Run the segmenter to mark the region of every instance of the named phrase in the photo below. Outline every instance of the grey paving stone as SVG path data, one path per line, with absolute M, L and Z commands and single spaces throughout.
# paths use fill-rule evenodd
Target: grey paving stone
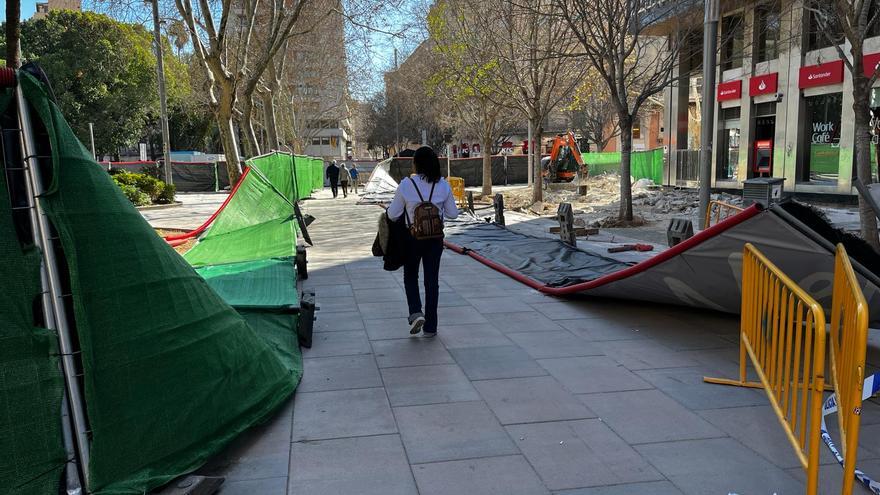
M 784 469 L 801 466 L 775 414 L 770 405 L 701 411 L 698 414 L 737 440 L 745 446 L 761 455 L 776 465 Z M 820 464 L 837 464 L 832 455 L 820 440 L 818 444 L 820 451 Z M 859 455 L 860 459 L 876 457 L 865 449 L 865 444 L 860 442 Z M 841 438 L 836 434 L 837 425 L 831 424 L 828 429 L 834 431 L 832 438 Z M 836 422 L 836 418 L 832 415 L 830 423 Z
M 350 331 L 355 330 L 364 330 L 364 324 L 359 312 L 354 311 L 352 312 L 339 312 L 325 315 L 321 315 L 319 311 L 314 325 L 314 332 Z
M 639 331 L 627 325 L 617 322 L 599 318 L 580 318 L 571 320 L 557 320 L 556 323 L 571 331 L 576 335 L 589 341 L 603 341 L 626 340 L 648 338 Z
M 715 348 L 733 347 L 735 344 L 703 329 L 689 326 L 679 320 L 670 323 L 647 320 L 634 326 L 647 337 L 655 339 L 671 349 L 676 350 L 713 349 Z
M 396 433 L 397 430 L 384 389 L 380 388 L 303 393 L 295 394 L 295 404 L 292 437 L 293 441 L 323 439 Z
M 686 407 L 691 410 L 713 409 L 759 405 L 763 405 L 767 403 L 766 395 L 762 391 L 748 388 L 732 387 L 703 382 L 703 376 L 720 376 L 705 367 L 682 368 L 637 371 L 636 374 Z
M 393 287 L 383 288 L 358 289 L 354 291 L 354 296 L 358 303 L 377 303 L 395 301 L 406 301 L 406 296 L 403 288 L 399 286 L 395 283 Z
M 316 272 L 309 269 L 309 279 L 303 283 L 303 287 L 308 288 L 315 288 L 316 292 L 318 292 L 320 287 L 327 286 L 349 285 L 351 281 L 346 273 L 331 275 L 319 274 L 320 270 Z
M 630 444 L 636 444 L 679 440 L 721 437 L 726 435 L 658 390 L 642 390 L 622 392 L 584 395 L 580 396 L 581 400 L 615 431 L 619 435 Z
M 604 350 L 594 343 L 588 342 L 564 330 L 559 331 L 537 332 L 510 333 L 506 335 L 535 359 L 546 358 L 588 356 L 602 355 Z
M 258 425 L 235 438 L 224 450 L 210 460 L 198 473 L 209 475 L 222 475 L 229 481 L 251 480 L 287 476 L 287 469 L 285 464 L 289 462 L 289 441 L 291 433 L 294 400 L 290 399 L 266 424 Z
M 573 395 L 562 388 L 554 378 L 549 376 L 480 381 L 473 382 L 480 394 L 501 422 L 503 424 L 553 421 L 592 418 L 597 416 Z
M 398 435 L 377 436 L 305 442 L 297 442 L 292 445 L 289 486 L 291 495 L 314 495 L 347 494 L 370 495 L 417 495 L 417 491 L 404 450 Z
M 336 297 L 350 297 L 354 295 L 352 288 L 350 284 L 340 284 L 338 285 L 323 285 L 315 290 L 316 298 L 320 300 L 320 299 Z
M 731 492 L 741 494 L 771 494 L 786 495 L 803 493 L 803 486 L 790 475 L 748 449 L 735 440 L 728 438 L 694 440 L 679 442 L 659 443 L 636 446 L 635 449 L 684 493 L 688 495 L 724 494 Z
M 683 367 L 692 366 L 698 364 L 686 354 L 675 351 L 652 339 L 643 339 L 641 340 L 622 340 L 596 343 L 596 347 L 602 350 L 609 357 L 631 370 Z
M 477 380 L 534 376 L 546 375 L 547 371 L 539 365 L 524 351 L 520 348 L 515 346 L 500 346 L 496 347 L 483 347 L 461 348 L 450 350 L 455 360 L 471 380 Z
M 597 418 L 588 420 L 515 425 L 506 427 L 511 436 L 549 489 L 558 490 L 636 482 L 662 480 L 662 476 L 611 430 Z
M 370 340 L 400 339 L 411 338 L 407 317 L 398 317 L 394 318 L 374 319 L 364 320 L 365 328 Z
M 350 355 L 367 354 L 372 352 L 364 331 L 336 331 L 334 332 L 326 332 L 314 333 L 312 347 L 309 349 L 303 348 L 303 358 L 311 358 Z
M 658 482 L 630 483 L 605 487 L 583 488 L 556 492 L 555 495 L 682 495 L 682 492 L 673 485 L 667 481 L 656 481 Z
M 441 290 L 439 294 L 438 308 L 454 307 L 459 306 L 471 306 L 467 299 L 456 293 L 451 289 L 445 292 Z M 424 294 L 420 294 L 423 302 L 425 301 Z
M 257 494 L 264 495 L 287 495 L 288 478 L 286 476 L 252 480 L 232 481 L 225 481 L 221 486 L 217 493 L 221 495 L 253 495 Z
M 381 319 L 405 317 L 409 316 L 408 310 L 405 301 L 385 301 L 387 302 L 365 303 L 359 303 L 357 306 L 361 314 L 364 319 Z
M 444 347 L 441 341 L 437 339 L 426 339 L 419 336 L 406 339 L 382 340 L 372 342 L 373 349 L 379 368 L 417 366 L 424 365 L 453 363 L 453 359 Z
M 516 447 L 490 410 L 483 402 L 461 402 L 455 403 L 400 407 L 394 409 L 400 431 L 410 462 L 414 464 L 441 461 L 514 454 L 519 453 Z
M 469 299 L 470 304 L 482 314 L 485 315 L 497 313 L 506 313 L 522 311 L 523 307 L 525 307 L 527 303 L 521 299 L 515 296 L 496 296 L 492 297 L 475 297 Z
M 442 320 L 439 324 L 439 332 L 438 336 L 443 342 L 448 349 L 513 345 L 513 343 L 491 324 L 453 325 L 446 326 Z
M 350 277 L 352 288 L 356 290 L 363 289 L 383 289 L 391 287 L 397 287 L 399 286 L 395 278 L 390 275 L 385 275 L 381 276 L 359 277 Z
M 450 307 L 440 307 L 438 310 L 438 325 L 441 321 L 445 326 L 469 324 L 483 324 L 488 323 L 487 319 L 471 306 L 452 306 Z
M 652 386 L 622 366 L 605 356 L 588 356 L 583 357 L 542 359 L 537 362 L 552 375 L 558 379 L 563 386 L 573 393 L 580 394 L 631 390 L 650 389 Z
M 522 456 L 518 455 L 421 464 L 412 467 L 421 495 L 455 495 L 472 494 L 529 495 L 549 494 L 534 471 Z
M 497 328 L 503 332 L 532 332 L 561 330 L 562 328 L 552 320 L 541 314 L 535 311 L 521 311 L 517 312 L 493 314 L 490 321 Z
M 592 307 L 580 301 L 559 301 L 561 302 L 549 303 L 532 304 L 533 308 L 553 320 L 565 320 L 587 318 L 601 318 L 602 314 Z
M 392 406 L 420 405 L 438 403 L 470 401 L 480 400 L 480 396 L 458 366 L 454 364 L 444 365 L 421 366 L 397 368 L 387 368 L 382 370 L 382 377 Z
M 335 390 L 378 387 L 382 387 L 382 381 L 373 356 L 369 355 L 357 355 L 355 356 L 347 356 L 304 359 L 304 371 L 302 380 L 297 389 L 298 393 Z

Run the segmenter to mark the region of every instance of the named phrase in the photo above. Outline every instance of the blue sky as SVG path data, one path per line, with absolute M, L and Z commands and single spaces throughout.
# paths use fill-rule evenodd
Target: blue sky
M 34 14 L 35 8 L 36 0 L 21 0 L 21 18 L 26 19 L 30 18 Z M 6 0 L 0 0 L 0 10 L 5 20 L 5 16 Z

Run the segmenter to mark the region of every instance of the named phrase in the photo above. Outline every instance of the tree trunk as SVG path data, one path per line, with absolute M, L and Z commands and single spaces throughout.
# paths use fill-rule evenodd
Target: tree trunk
M 244 128 L 244 150 L 247 157 L 254 157 L 261 154 L 253 123 L 253 94 L 246 94 L 243 99 L 242 118 L 241 123 Z
M 633 219 L 631 171 L 632 135 L 632 121 L 631 117 L 628 116 L 619 118 L 621 149 L 620 180 L 620 196 L 619 219 L 630 223 Z
M 867 185 L 873 182 L 870 156 L 871 137 L 870 132 L 870 96 L 871 89 L 868 85 L 868 79 L 863 73 L 861 50 L 859 50 L 858 57 L 853 60 L 853 93 L 854 101 L 853 105 L 855 130 L 855 161 L 856 173 L 858 180 Z M 878 234 L 877 220 L 873 211 L 863 197 L 859 196 L 859 210 L 862 236 L 876 251 L 880 252 L 880 238 Z
M 543 202 L 543 172 L 541 164 L 542 151 L 541 153 L 542 143 L 543 126 L 539 123 L 534 124 L 533 143 L 529 143 L 530 149 L 533 156 L 533 168 L 534 174 L 532 196 L 532 203 Z
M 277 120 L 274 103 L 274 94 L 270 91 L 265 91 L 262 96 L 264 111 L 265 128 L 267 137 L 267 141 L 266 145 L 267 151 L 276 149 L 280 149 L 280 143 L 277 130 Z
M 227 171 L 229 177 L 230 185 L 235 185 L 238 181 L 241 175 L 240 158 L 233 124 L 231 114 L 218 113 L 216 117 L 221 141 L 225 155 Z
M 6 44 L 6 66 L 15 69 L 20 68 L 20 0 L 6 0 L 6 24 L 5 28 Z
M 491 126 L 487 129 L 484 129 L 481 145 L 483 150 L 482 161 L 482 193 L 483 197 L 491 197 L 492 193 L 492 157 L 491 153 L 492 149 L 492 139 Z

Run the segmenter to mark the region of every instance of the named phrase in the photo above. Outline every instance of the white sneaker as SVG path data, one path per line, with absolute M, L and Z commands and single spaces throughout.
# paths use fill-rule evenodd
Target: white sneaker
M 410 329 L 410 334 L 413 335 L 420 333 L 425 323 L 425 319 L 422 313 L 415 313 L 409 317 Z

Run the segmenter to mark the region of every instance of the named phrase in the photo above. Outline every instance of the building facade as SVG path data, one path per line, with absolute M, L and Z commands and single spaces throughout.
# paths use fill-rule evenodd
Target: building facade
M 724 4 L 719 25 L 720 54 L 716 74 L 712 187 L 740 189 L 744 180 L 758 176 L 784 177 L 786 192 L 853 195 L 854 158 L 853 87 L 852 77 L 836 49 L 818 29 L 809 11 L 799 1 L 784 0 L 780 2 Z M 674 73 L 676 83 L 665 92 L 664 140 L 668 144 L 667 185 L 681 185 L 696 181 L 698 177 L 702 76 L 700 51 L 684 50 Z M 865 65 L 872 70 L 880 63 L 880 26 L 875 26 L 874 35 L 865 42 Z M 702 43 L 700 34 L 692 37 L 694 43 Z M 875 97 L 875 106 L 880 107 L 880 97 Z
M 41 2 L 36 2 L 35 7 L 35 11 L 31 19 L 38 19 L 46 17 L 50 11 L 63 10 L 68 10 L 81 11 L 81 0 L 49 0 Z

